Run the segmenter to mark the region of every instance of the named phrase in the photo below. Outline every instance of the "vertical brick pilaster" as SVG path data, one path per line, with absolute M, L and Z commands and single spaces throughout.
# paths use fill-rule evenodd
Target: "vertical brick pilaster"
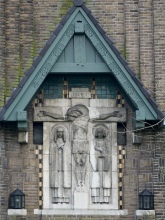
M 153 182 L 154 188 L 154 206 L 156 214 L 156 219 L 164 219 L 165 217 L 165 207 L 164 203 L 165 189 L 165 178 L 164 180 L 163 175 L 165 168 L 165 164 L 162 163 L 162 160 L 165 159 L 165 153 L 164 144 L 165 140 L 163 132 L 161 133 L 157 133 L 156 137 L 155 138 L 155 144 L 154 163 L 154 177 L 154 184 Z
M 19 81 L 19 56 L 20 52 L 19 43 L 19 27 L 20 21 L 19 14 L 20 0 L 6 0 L 5 3 L 5 7 L 6 19 L 5 23 L 6 27 L 6 33 L 5 31 L 6 37 L 6 84 L 6 96 L 10 96 L 11 93 L 13 88 L 16 87 Z
M 19 69 L 19 75 L 20 77 L 23 76 L 25 71 L 31 67 L 33 60 L 34 51 L 33 32 L 33 1 L 24 0 L 20 0 L 20 33 L 19 31 L 20 37 L 20 50 Z
M 129 65 L 135 72 L 138 76 L 139 74 L 139 23 L 138 25 L 139 19 L 138 15 L 139 17 L 138 9 L 139 11 L 138 4 L 138 0 L 125 0 L 125 9 L 126 11 L 125 16 L 125 20 L 126 38 L 126 58 Z
M 0 126 L 0 219 L 2 220 L 6 220 L 7 218 L 8 198 L 8 183 L 7 166 L 7 161 L 5 145 L 5 127 L 2 123 Z
M 109 37 L 111 37 L 114 42 L 118 48 L 122 53 L 123 55 L 125 52 L 125 47 L 124 43 L 125 37 L 125 32 L 124 21 L 125 15 L 124 4 L 124 0 L 119 0 L 115 1 L 111 0 L 107 0 L 103 1 L 99 0 L 97 1 L 87 1 L 86 6 L 91 10 L 93 15 L 95 16 L 99 23 L 103 28 L 106 32 Z
M 164 93 L 165 77 L 165 22 L 164 24 L 165 16 L 165 2 L 162 0 L 152 0 L 153 8 L 153 29 L 154 33 L 153 37 L 154 41 L 154 56 L 155 78 L 155 99 L 158 105 L 160 106 L 161 110 L 165 111 Z M 154 164 L 154 189 L 155 201 L 156 219 L 164 219 L 165 217 L 165 206 L 163 200 L 164 202 L 165 188 L 165 180 L 161 177 L 163 177 L 163 172 L 165 165 L 161 167 L 160 161 L 165 158 L 164 144 L 165 140 L 164 131 L 162 131 L 162 134 L 158 134 L 156 137 L 155 151 Z
M 159 105 L 161 109 L 165 111 L 165 103 L 164 99 L 165 95 L 164 91 L 165 83 L 165 21 L 164 23 L 165 17 L 165 1 L 163 0 L 153 0 L 153 4 L 154 14 L 153 12 L 154 20 L 154 46 L 155 54 L 154 52 L 155 58 L 155 88 L 156 96 L 155 94 L 156 101 Z
M 140 48 L 139 55 L 140 59 L 139 68 L 139 76 L 141 80 L 142 80 L 146 88 L 150 91 L 154 98 L 154 65 L 153 60 L 154 62 L 153 55 L 154 50 L 153 47 L 153 20 L 152 16 L 153 14 L 152 12 L 153 8 L 152 1 L 150 0 L 139 0 L 139 32 Z
M 45 41 L 49 39 L 51 32 L 54 31 L 56 25 L 61 19 L 60 12 L 60 8 L 62 4 L 62 1 L 52 0 L 49 1 L 45 0 L 41 1 L 35 0 L 33 0 L 33 9 L 34 29 L 34 34 L 35 50 L 36 56 L 39 52 L 41 48 L 42 49 L 44 47 Z
M 0 1 L 0 28 L 1 26 L 0 31 L 0 107 L 2 107 L 4 103 L 5 87 L 5 76 L 6 78 L 5 73 L 5 3 L 4 1 Z
M 116 9 L 114 10 L 116 13 L 114 24 L 114 31 L 113 29 L 114 33 L 112 35 L 115 40 L 116 44 L 116 46 L 118 49 L 122 54 L 125 59 L 125 46 L 126 48 L 125 41 L 125 5 L 124 0 L 119 0 L 117 1 L 113 1 L 115 2 L 114 5 Z

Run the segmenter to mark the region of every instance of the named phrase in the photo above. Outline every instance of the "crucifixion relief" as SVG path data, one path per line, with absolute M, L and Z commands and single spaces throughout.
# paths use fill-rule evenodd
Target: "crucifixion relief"
M 110 109 L 102 107 L 98 108 L 89 108 L 82 104 L 78 104 L 68 108 L 67 107 L 62 110 L 63 114 L 60 115 L 60 110 L 58 106 L 58 111 L 53 111 L 53 108 L 49 109 L 43 108 L 37 112 L 37 116 L 44 120 L 47 120 L 47 137 L 50 142 L 44 142 L 49 145 L 49 171 L 50 203 L 61 207 L 69 207 L 75 209 L 80 209 L 78 208 L 86 209 L 90 206 L 95 209 L 95 207 L 99 209 L 101 204 L 105 204 L 105 210 L 107 204 L 111 204 L 113 199 L 112 197 L 116 187 L 112 181 L 114 173 L 117 175 L 117 152 L 116 148 L 117 136 L 117 121 L 120 121 L 124 113 L 115 108 Z M 80 199 L 84 201 L 83 206 L 80 201 Z

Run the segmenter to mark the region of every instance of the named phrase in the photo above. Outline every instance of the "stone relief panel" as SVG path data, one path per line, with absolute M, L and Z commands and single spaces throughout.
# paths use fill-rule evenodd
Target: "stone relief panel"
M 44 207 L 48 208 L 69 209 L 85 209 L 117 209 L 118 205 L 118 191 L 116 186 L 118 182 L 117 175 L 117 121 L 121 121 L 121 118 L 125 118 L 125 111 L 120 112 L 116 109 L 106 107 L 102 112 L 103 106 L 97 108 L 89 107 L 79 103 L 78 105 L 66 107 L 67 106 L 55 107 L 58 111 L 51 109 L 41 108 L 37 110 L 36 115 L 42 119 L 40 120 L 47 120 L 44 124 L 44 174 L 45 178 L 44 189 Z M 60 109 L 62 109 L 61 115 L 60 113 Z
M 71 151 L 69 141 L 69 136 L 68 134 L 69 132 L 65 126 L 61 124 L 57 124 L 52 127 L 51 133 L 50 150 L 49 154 L 50 180 L 50 185 L 52 197 L 52 203 L 68 203 L 70 202 L 71 190 Z

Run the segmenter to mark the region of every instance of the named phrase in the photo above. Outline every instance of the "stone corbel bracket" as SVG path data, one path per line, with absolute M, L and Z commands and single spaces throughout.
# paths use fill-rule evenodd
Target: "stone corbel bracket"
M 27 120 L 27 112 L 25 111 L 17 111 L 17 118 L 18 134 L 18 142 L 21 143 L 28 143 L 28 134 L 27 129 L 28 125 Z

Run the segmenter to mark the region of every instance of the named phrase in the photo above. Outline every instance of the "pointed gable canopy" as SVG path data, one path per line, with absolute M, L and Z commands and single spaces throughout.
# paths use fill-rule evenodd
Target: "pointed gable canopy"
M 104 73 L 113 75 L 120 86 L 125 96 L 136 113 L 136 120 L 139 121 L 147 121 L 145 120 L 156 121 L 161 120 L 164 116 L 154 101 L 134 73 L 129 67 L 126 62 L 105 32 L 100 26 L 89 10 L 84 4 L 83 0 L 74 0 L 74 6 L 70 8 L 48 40 L 38 56 L 35 60 L 32 66 L 26 73 L 24 77 L 20 82 L 17 89 L 13 93 L 8 101 L 4 106 L 0 113 L 0 121 L 26 121 L 26 108 L 35 96 L 46 77 L 50 73 L 54 74 L 65 73 L 72 73 L 76 74 L 81 73 Z

